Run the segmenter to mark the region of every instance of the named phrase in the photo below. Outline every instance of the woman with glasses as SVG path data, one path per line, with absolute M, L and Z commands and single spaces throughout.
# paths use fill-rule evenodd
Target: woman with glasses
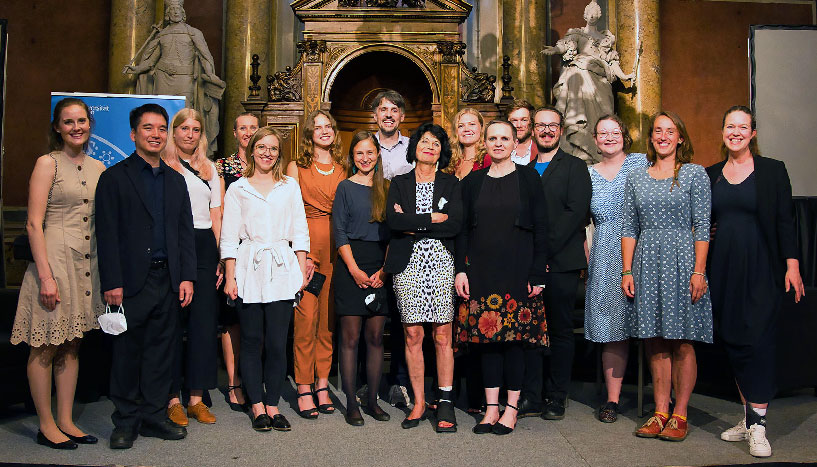
M 632 307 L 631 302 L 625 298 L 620 286 L 622 213 L 625 184 L 630 171 L 647 168 L 648 162 L 643 154 L 626 154 L 632 143 L 627 126 L 617 115 L 611 114 L 602 117 L 596 124 L 594 136 L 602 160 L 588 168 L 593 189 L 590 208 L 595 231 L 589 256 L 585 303 L 585 338 L 589 341 L 603 344 L 602 357 L 603 370 L 607 391 L 607 398 L 598 411 L 598 420 L 608 423 L 616 422 L 619 398 L 628 355 L 627 319 Z

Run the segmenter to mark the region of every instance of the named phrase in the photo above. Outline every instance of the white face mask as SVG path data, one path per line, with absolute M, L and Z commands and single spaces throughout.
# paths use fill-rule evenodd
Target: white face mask
M 103 331 L 104 332 L 111 335 L 119 335 L 127 330 L 127 323 L 124 312 L 124 308 L 121 304 L 116 312 L 111 312 L 109 305 L 106 305 L 105 313 L 98 317 L 98 321 Z

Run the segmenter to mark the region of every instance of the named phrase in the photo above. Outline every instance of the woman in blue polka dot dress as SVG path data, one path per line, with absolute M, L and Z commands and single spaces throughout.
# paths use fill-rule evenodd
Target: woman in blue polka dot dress
M 652 117 L 647 157 L 651 165 L 647 170 L 635 170 L 629 175 L 625 189 L 622 237 L 622 256 L 623 266 L 621 286 L 627 296 L 634 299 L 634 310 L 628 323 L 630 336 L 645 339 L 654 390 L 655 413 L 635 434 L 641 437 L 659 437 L 666 440 L 681 441 L 687 436 L 687 407 L 697 376 L 697 367 L 693 341 L 712 343 L 712 309 L 706 281 L 705 270 L 709 242 L 711 199 L 709 179 L 703 167 L 690 163 L 693 150 L 685 125 L 675 113 L 664 111 Z M 671 417 L 669 411 L 671 389 L 675 389 L 676 403 Z
M 602 362 L 607 392 L 606 402 L 600 407 L 598 415 L 600 421 L 608 423 L 616 422 L 619 398 L 628 355 L 628 334 L 627 323 L 633 303 L 625 297 L 620 286 L 622 213 L 625 183 L 629 174 L 634 170 L 643 170 L 649 165 L 643 153 L 627 154 L 632 142 L 627 126 L 617 115 L 605 115 L 595 125 L 594 138 L 602 158 L 600 162 L 588 168 L 593 189 L 590 207 L 595 230 L 590 251 L 585 303 L 585 338 L 592 342 L 603 343 Z

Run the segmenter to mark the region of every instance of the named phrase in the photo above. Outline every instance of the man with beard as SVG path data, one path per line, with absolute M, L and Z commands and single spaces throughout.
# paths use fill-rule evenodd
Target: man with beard
M 372 104 L 372 110 L 378 130 L 375 135 L 380 146 L 383 163 L 383 169 L 384 177 L 389 180 L 396 176 L 410 172 L 414 167 L 406 161 L 409 138 L 400 134 L 399 127 L 405 116 L 405 101 L 400 94 L 392 90 L 385 90 L 376 95 Z
M 532 128 L 531 115 L 535 109 L 532 104 L 524 100 L 518 99 L 513 101 L 508 111 L 507 118 L 515 129 L 517 142 L 515 147 L 511 155 L 511 160 L 516 164 L 526 165 L 535 160 L 538 154 L 537 148 L 532 139 Z
M 564 418 L 574 352 L 573 325 L 571 316 L 575 303 L 580 271 L 588 266 L 584 251 L 585 227 L 588 221 L 592 188 L 588 170 L 584 162 L 560 149 L 559 144 L 564 122 L 562 114 L 553 107 L 548 106 L 538 109 L 533 116 L 534 141 L 538 150 L 538 156 L 528 164 L 539 171 L 544 189 L 548 224 L 547 248 L 548 268 L 544 297 L 550 345 L 549 368 L 544 383 L 545 394 L 544 407 L 540 406 L 543 383 L 543 352 L 539 349 L 527 349 L 525 353 L 526 365 L 526 375 L 519 407 L 519 417 L 540 414 L 547 420 L 559 420 Z

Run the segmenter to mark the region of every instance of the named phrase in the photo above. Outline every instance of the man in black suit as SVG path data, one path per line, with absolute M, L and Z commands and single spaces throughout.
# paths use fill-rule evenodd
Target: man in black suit
M 168 118 L 166 111 L 158 104 L 146 104 L 132 110 L 130 114 L 131 137 L 136 149 L 132 155 L 102 173 L 96 191 L 96 229 L 101 286 L 106 303 L 112 307 L 124 306 L 128 327 L 127 331 L 113 338 L 113 357 L 110 386 L 110 397 L 116 409 L 111 418 L 115 427 L 110 439 L 111 449 L 126 449 L 132 446 L 137 434 L 171 440 L 185 438 L 186 430 L 167 419 L 165 410 L 171 381 L 172 344 L 180 306 L 187 306 L 192 299 L 196 268 L 193 222 L 189 197 L 184 178 L 159 158 L 167 140 Z
M 541 407 L 543 380 L 543 352 L 539 349 L 527 349 L 526 354 L 526 375 L 519 407 L 519 417 L 541 414 L 544 419 L 559 420 L 564 417 L 573 360 L 574 346 L 572 314 L 575 304 L 580 271 L 588 266 L 584 250 L 585 228 L 588 220 L 592 188 L 588 170 L 584 162 L 560 149 L 559 144 L 563 128 L 563 115 L 554 107 L 542 107 L 535 112 L 533 117 L 534 139 L 539 155 L 528 165 L 540 171 L 545 194 L 546 209 L 548 216 L 547 252 L 548 266 L 544 296 L 550 345 L 549 371 L 544 372 L 545 406 Z

